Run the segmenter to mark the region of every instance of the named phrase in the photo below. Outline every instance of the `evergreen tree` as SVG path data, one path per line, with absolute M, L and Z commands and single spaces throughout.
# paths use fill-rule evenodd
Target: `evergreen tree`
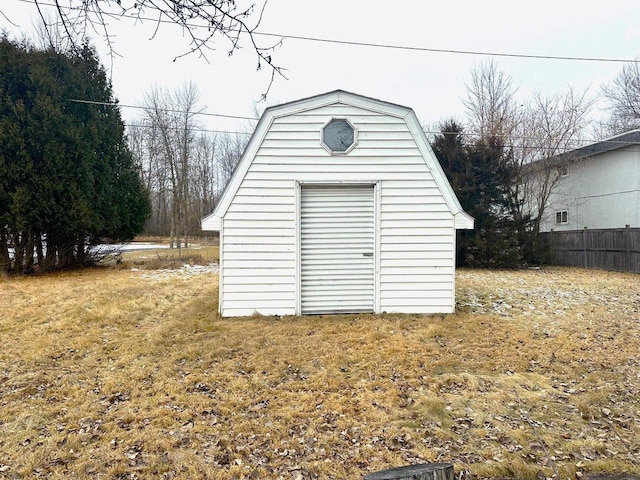
M 15 43 L 3 37 L 0 42 L 0 269 L 20 273 L 33 270 L 35 257 L 40 270 L 87 264 L 86 253 L 91 245 L 107 240 L 122 241 L 130 239 L 142 229 L 149 210 L 149 202 L 125 139 L 124 126 L 117 107 L 100 104 L 114 102 L 111 86 L 94 50 L 87 44 L 78 52 L 60 53 L 50 50 L 37 50 L 26 43 Z M 78 99 L 91 99 L 95 104 L 73 102 Z
M 443 123 L 433 142 L 432 147 L 464 210 L 475 218 L 475 230 L 458 231 L 456 260 L 457 266 L 492 267 L 513 267 L 522 261 L 522 253 L 518 241 L 517 228 L 510 202 L 510 189 L 515 178 L 515 171 L 508 152 L 496 137 L 490 137 L 484 140 L 477 140 L 470 143 L 465 142 L 463 128 L 452 119 Z

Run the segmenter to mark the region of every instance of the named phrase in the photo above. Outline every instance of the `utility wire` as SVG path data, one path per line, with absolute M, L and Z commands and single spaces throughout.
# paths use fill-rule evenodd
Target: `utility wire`
M 249 136 L 253 134 L 249 132 L 235 131 L 221 130 L 201 128 L 194 127 L 190 127 L 189 130 L 194 132 L 207 133 L 216 133 L 234 135 L 242 135 Z M 124 126 L 128 128 L 155 128 L 155 125 L 145 124 L 125 123 Z M 177 127 L 170 127 L 167 129 L 174 131 L 184 131 L 184 129 Z
M 631 194 L 640 192 L 640 189 L 634 189 L 630 190 L 616 192 L 613 192 L 601 194 L 593 195 L 582 195 L 578 197 L 579 199 L 594 198 L 598 198 L 614 196 L 626 194 Z M 638 152 L 633 152 L 636 153 Z
M 76 99 L 66 99 L 70 102 L 106 106 L 117 106 L 127 108 L 146 110 L 158 110 L 170 113 L 188 113 L 182 110 L 162 108 L 158 109 L 136 105 L 130 105 L 113 102 L 102 102 L 90 100 Z M 198 111 L 196 112 L 190 112 L 195 115 L 199 115 L 235 119 L 257 121 L 259 118 L 217 113 L 202 112 Z
M 640 59 L 628 59 L 597 57 L 562 56 L 552 55 L 521 54 L 498 52 L 446 49 L 387 44 L 313 37 L 254 31 L 253 34 L 265 36 L 296 40 L 377 48 L 440 53 L 472 55 L 533 59 L 561 60 L 570 61 L 611 62 L 626 63 L 640 63 Z M 106 15 L 160 23 L 175 24 L 173 21 L 127 14 L 123 13 L 114 13 L 102 12 Z M 100 105 L 112 105 L 127 108 L 139 109 L 143 110 L 147 107 L 132 105 L 76 99 L 68 99 L 73 102 Z M 204 112 L 193 112 L 194 114 L 214 117 L 257 121 L 257 118 L 244 116 Z M 84 10 L 80 7 L 64 6 L 33 0 L 17 0 L 21 2 L 71 10 Z M 577 144 L 596 143 L 629 143 L 610 140 L 603 141 L 579 139 L 572 141 Z M 511 145 L 505 147 L 523 149 L 540 147 L 517 146 Z M 447 134 L 450 132 L 430 131 L 424 131 L 428 134 Z M 164 111 L 174 113 L 186 113 L 182 111 L 170 109 L 160 109 Z M 194 24 L 185 24 L 189 27 L 199 28 L 203 26 Z M 469 133 L 462 133 L 463 136 L 474 136 Z M 232 133 L 234 132 L 213 131 L 212 132 Z M 510 135 L 509 138 L 518 138 Z
M 463 55 L 485 56 L 530 59 L 558 60 L 573 61 L 600 62 L 635 63 L 640 63 L 640 59 L 629 59 L 598 57 L 564 56 L 554 55 L 526 54 L 499 52 L 447 49 L 441 48 L 422 47 L 376 43 L 312 37 L 280 34 L 255 31 L 255 35 L 267 36 L 288 39 L 327 43 L 356 46 L 403 50 L 424 52 L 454 54 Z
M 590 57 L 574 56 L 527 54 L 500 52 L 452 49 L 412 46 L 336 39 L 284 34 L 268 32 L 252 31 L 252 35 L 273 37 L 284 39 L 365 47 L 424 52 L 463 55 L 531 59 L 592 62 L 635 63 L 640 63 L 640 58 L 630 59 L 604 57 Z M 116 18 L 126 18 L 157 23 L 176 24 L 173 20 L 154 18 L 122 13 L 100 12 L 101 14 Z M 33 0 L 17 0 L 24 3 L 34 4 L 62 9 L 84 11 L 86 15 L 86 9 L 78 7 L 65 6 Z M 199 24 L 190 24 L 186 22 L 182 26 L 193 28 L 205 28 Z
M 151 110 L 147 107 L 136 105 L 121 104 L 117 102 L 105 102 L 77 99 L 67 99 L 67 101 L 84 104 L 104 106 L 110 106 L 146 110 Z M 616 145 L 628 145 L 634 142 L 621 140 L 607 139 L 603 140 L 585 139 L 573 139 L 571 143 L 588 146 L 589 144 L 598 143 Z M 256 121 L 260 118 L 226 114 L 197 111 L 192 115 L 201 115 L 215 117 Z M 528 149 L 557 150 L 557 148 L 526 145 L 503 145 L 503 148 L 509 148 L 525 150 Z M 431 130 L 423 130 L 428 135 L 459 135 L 469 137 L 474 137 L 474 133 L 447 132 Z M 497 134 L 493 136 L 504 138 L 530 140 L 543 140 L 543 139 L 521 135 Z M 198 129 L 197 131 L 217 133 L 223 133 L 247 135 L 252 135 L 248 132 L 236 132 L 221 130 Z M 185 110 L 169 109 L 156 109 L 163 112 L 185 114 Z M 151 125 L 137 125 L 146 128 L 151 128 Z M 129 123 L 128 127 L 137 126 Z
M 148 107 L 137 105 L 128 105 L 115 102 L 102 102 L 89 100 L 75 99 L 66 99 L 71 102 L 94 105 L 122 107 L 145 110 L 149 110 Z M 569 141 L 577 145 L 586 146 L 596 143 L 614 145 L 629 145 L 633 143 L 628 141 L 611 139 L 600 140 L 588 139 L 575 139 Z M 198 111 L 200 112 L 191 112 L 195 115 L 201 115 L 222 118 L 238 119 L 254 121 L 260 120 L 258 118 L 252 117 L 206 112 Z M 532 145 L 520 145 L 511 144 L 501 146 L 506 149 L 527 150 L 539 150 L 558 151 L 558 148 Z M 474 133 L 446 132 L 440 131 L 424 130 L 425 134 L 430 135 L 459 135 L 469 137 L 474 137 Z M 539 138 L 534 137 L 503 134 L 496 134 L 495 137 L 514 139 L 533 140 L 544 140 Z M 197 129 L 195 131 L 215 133 L 246 135 L 252 135 L 248 132 L 236 132 L 221 130 Z M 184 114 L 186 112 L 182 110 L 163 108 L 158 110 L 163 112 Z M 132 127 L 137 126 L 145 128 L 152 128 L 152 125 L 142 125 L 128 124 L 127 127 Z M 637 152 L 628 152 L 634 154 Z
M 548 151 L 556 153 L 562 149 L 554 147 L 523 145 L 506 144 L 501 147 L 505 150 L 527 150 Z M 193 127 L 188 129 L 194 132 L 211 133 L 216 133 L 232 135 L 238 135 L 251 136 L 252 132 L 221 130 Z M 151 129 L 156 127 L 150 124 L 146 124 L 124 123 L 125 127 L 130 128 L 142 128 Z M 605 140 L 597 143 L 605 143 L 629 145 L 633 142 L 615 141 L 609 141 Z M 436 132 L 424 131 L 428 134 L 456 135 L 459 133 L 453 132 Z M 624 151 L 618 153 L 637 155 L 637 151 Z M 183 131 L 184 129 L 177 127 L 169 127 L 169 130 L 176 131 Z M 584 140 L 575 140 L 572 142 L 584 142 Z M 473 136 L 473 134 L 463 134 L 469 136 Z M 620 192 L 624 194 L 628 192 Z

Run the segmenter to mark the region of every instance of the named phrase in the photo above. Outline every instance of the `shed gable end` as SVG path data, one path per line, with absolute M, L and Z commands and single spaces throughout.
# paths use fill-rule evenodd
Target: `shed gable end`
M 270 154 L 278 155 L 278 148 L 298 147 L 305 148 L 304 142 L 316 137 L 321 144 L 321 129 L 315 130 L 309 130 L 308 125 L 317 121 L 320 112 L 325 106 L 334 110 L 332 117 L 344 118 L 354 114 L 364 123 L 369 125 L 370 135 L 376 132 L 391 132 L 397 130 L 405 133 L 403 138 L 398 137 L 396 146 L 389 142 L 384 145 L 390 149 L 398 147 L 402 156 L 402 149 L 410 144 L 418 148 L 424 161 L 432 172 L 439 189 L 456 220 L 456 228 L 473 228 L 473 219 L 463 211 L 437 160 L 415 115 L 411 109 L 342 91 L 337 91 L 268 109 L 261 118 L 240 163 L 213 213 L 202 220 L 202 230 L 220 230 L 222 218 L 260 148 L 267 142 L 267 148 L 272 148 Z M 385 152 L 390 159 L 395 154 L 391 149 Z M 375 144 L 369 143 L 369 148 L 375 148 Z M 365 134 L 361 139 L 366 140 Z M 366 149 L 362 154 L 367 155 Z

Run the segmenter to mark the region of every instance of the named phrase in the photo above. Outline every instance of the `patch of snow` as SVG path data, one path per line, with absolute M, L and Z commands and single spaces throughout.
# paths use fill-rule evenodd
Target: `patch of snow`
M 142 274 L 142 278 L 163 279 L 175 278 L 178 277 L 187 278 L 198 275 L 219 273 L 219 264 L 214 262 L 207 265 L 195 265 L 185 264 L 179 269 L 160 269 L 146 272 Z
M 129 243 L 115 244 L 102 244 L 91 247 L 91 251 L 99 254 L 122 253 L 120 252 L 155 249 L 169 249 L 169 244 L 162 244 L 147 242 L 127 242 Z

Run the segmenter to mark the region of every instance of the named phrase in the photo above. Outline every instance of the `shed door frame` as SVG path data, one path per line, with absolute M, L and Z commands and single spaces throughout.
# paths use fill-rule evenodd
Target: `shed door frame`
M 368 186 L 373 187 L 374 213 L 374 263 L 373 281 L 374 285 L 373 292 L 373 312 L 377 314 L 380 313 L 380 199 L 380 182 L 376 181 L 354 182 L 347 182 L 339 181 L 296 181 L 295 195 L 296 197 L 296 308 L 295 306 L 296 315 L 302 315 L 302 283 L 301 260 L 301 191 L 303 186 L 332 187 L 341 187 Z

